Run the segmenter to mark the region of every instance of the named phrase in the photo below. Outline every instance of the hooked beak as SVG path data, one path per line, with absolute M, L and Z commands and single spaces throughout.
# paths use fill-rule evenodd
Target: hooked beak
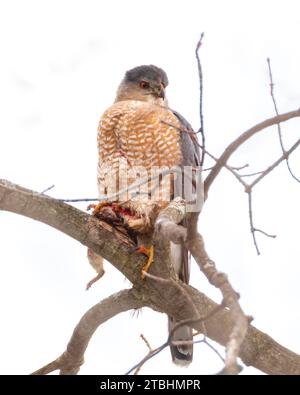
M 159 98 L 165 99 L 165 93 L 164 89 L 162 85 L 156 85 L 152 87 L 152 89 L 153 95 Z

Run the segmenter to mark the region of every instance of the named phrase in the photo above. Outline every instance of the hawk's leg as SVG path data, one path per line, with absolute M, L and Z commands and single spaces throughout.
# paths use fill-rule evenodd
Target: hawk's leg
M 154 247 L 152 244 L 151 247 L 147 249 L 147 253 L 148 259 L 147 263 L 145 264 L 142 270 L 142 273 L 141 276 L 143 280 L 145 276 L 144 272 L 148 272 L 149 269 L 153 261 L 154 255 Z
M 154 255 L 154 246 L 152 245 L 148 248 L 142 245 L 140 246 L 135 248 L 132 252 L 135 252 L 143 254 L 147 256 L 148 258 L 148 259 L 147 263 L 143 267 L 141 275 L 141 276 L 143 280 L 145 276 L 144 272 L 148 272 L 149 269 L 153 261 Z

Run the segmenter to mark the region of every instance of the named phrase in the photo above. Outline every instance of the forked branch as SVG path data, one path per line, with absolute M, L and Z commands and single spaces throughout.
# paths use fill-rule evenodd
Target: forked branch
M 136 298 L 134 291 L 132 290 L 124 290 L 112 295 L 98 303 L 86 312 L 76 327 L 64 353 L 54 361 L 48 364 L 34 372 L 33 375 L 44 375 L 59 369 L 61 375 L 72 375 L 77 374 L 84 361 L 84 353 L 92 336 L 98 327 L 106 321 L 118 314 L 122 312 L 143 307 L 144 305 L 141 299 Z
M 0 180 L 0 210 L 5 210 L 29 217 L 49 225 L 59 230 L 89 247 L 109 261 L 129 279 L 134 285 L 133 291 L 138 300 L 142 300 L 141 305 L 146 305 L 157 311 L 163 312 L 174 317 L 178 321 L 194 318 L 194 314 L 191 310 L 189 303 L 183 303 L 182 292 L 176 287 L 171 286 L 167 288 L 155 281 L 141 280 L 141 270 L 145 263 L 145 258 L 130 254 L 133 244 L 129 237 L 106 224 L 77 209 L 57 200 L 5 181 Z M 246 364 L 250 364 L 266 373 L 275 374 L 300 374 L 300 356 L 281 346 L 269 337 L 258 330 L 250 326 L 240 349 L 240 356 Z M 236 323 L 228 310 L 222 309 L 205 321 L 206 335 L 213 340 L 221 344 L 226 345 Z M 218 306 L 203 294 L 192 287 L 182 283 L 181 286 L 191 299 L 201 318 L 206 316 Z M 77 354 L 71 367 L 73 372 L 80 367 L 82 351 Z M 123 311 L 140 306 L 139 302 L 133 301 L 124 307 Z M 192 325 L 196 330 L 203 331 L 202 323 Z M 83 342 L 81 338 L 81 351 L 85 348 L 88 341 L 88 337 Z M 74 338 L 71 343 L 75 344 L 76 337 L 82 332 L 74 331 Z M 176 306 L 181 306 L 180 310 Z
M 300 109 L 293 111 L 270 118 L 254 126 L 243 133 L 231 143 L 227 147 L 219 158 L 214 166 L 206 178 L 204 182 L 204 189 L 205 199 L 207 198 L 209 189 L 221 170 L 227 162 L 231 155 L 244 143 L 257 133 L 273 125 L 281 123 L 300 116 Z

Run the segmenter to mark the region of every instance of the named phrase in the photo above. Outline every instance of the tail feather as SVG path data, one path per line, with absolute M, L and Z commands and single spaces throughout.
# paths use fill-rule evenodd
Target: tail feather
M 176 273 L 183 282 L 188 283 L 189 281 L 189 271 L 190 261 L 187 250 L 184 246 L 171 243 L 170 253 L 173 266 Z M 170 346 L 171 353 L 173 362 L 178 365 L 183 366 L 187 366 L 192 362 L 193 356 L 193 344 L 184 344 L 182 345 Z M 172 341 L 192 341 L 193 337 L 192 328 L 188 326 L 182 326 L 176 330 L 172 337 Z M 172 317 L 168 317 L 168 321 L 169 333 L 177 323 Z
M 170 347 L 173 362 L 178 365 L 183 366 L 187 366 L 192 362 L 193 356 L 193 345 L 191 344 L 171 346 Z M 173 341 L 192 341 L 193 339 L 192 332 L 192 328 L 186 326 L 182 326 L 176 330 L 172 338 Z M 168 318 L 169 331 L 171 331 L 177 323 L 173 318 L 169 317 Z

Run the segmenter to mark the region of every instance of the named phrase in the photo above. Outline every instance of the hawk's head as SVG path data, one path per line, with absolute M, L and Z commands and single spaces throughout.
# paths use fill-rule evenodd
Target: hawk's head
M 118 89 L 116 101 L 125 100 L 138 100 L 147 101 L 156 104 L 165 105 L 165 89 L 168 84 L 168 77 L 164 70 L 153 65 L 142 65 L 127 71 Z

